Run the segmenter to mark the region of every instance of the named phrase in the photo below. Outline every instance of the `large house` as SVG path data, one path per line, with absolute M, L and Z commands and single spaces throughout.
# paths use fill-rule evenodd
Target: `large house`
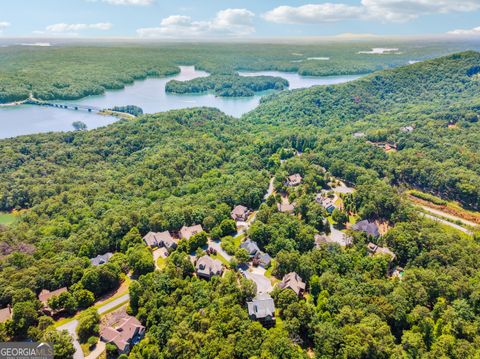
M 328 197 L 324 197 L 322 194 L 318 194 L 316 197 L 316 202 L 320 204 L 329 214 L 332 214 L 336 207 L 332 199 Z
M 392 252 L 389 248 L 385 247 L 381 247 L 371 242 L 369 242 L 367 246 L 367 249 L 370 255 L 375 255 L 380 254 L 387 255 L 391 257 L 391 261 L 393 261 L 396 257 L 395 253 Z
M 113 256 L 113 253 L 109 252 L 106 253 L 101 255 L 97 255 L 96 257 L 90 259 L 92 266 L 98 266 L 107 263 L 109 259 Z
M 302 183 L 302 178 L 300 174 L 296 173 L 296 174 L 291 175 L 287 177 L 287 180 L 286 185 L 289 186 L 296 186 Z
M 183 226 L 180 230 L 179 235 L 180 233 L 180 238 L 184 239 L 188 239 L 194 235 L 199 233 L 203 231 L 203 229 L 201 225 L 193 225 L 193 226 L 186 227 L 188 226 Z
M 223 263 L 218 260 L 214 259 L 207 255 L 204 255 L 197 260 L 195 265 L 196 273 L 198 277 L 202 277 L 208 279 L 216 275 L 222 275 L 223 271 Z
M 143 239 L 146 244 L 147 245 L 151 247 L 164 247 L 168 250 L 172 250 L 176 248 L 177 246 L 177 241 L 172 237 L 168 231 L 163 231 L 165 232 L 152 232 L 146 233 L 148 234 L 143 237 Z
M 100 337 L 104 342 L 113 344 L 117 347 L 119 354 L 128 354 L 132 346 L 139 342 L 145 333 L 145 327 L 141 325 L 138 319 L 132 316 L 127 316 L 123 318 L 119 325 L 114 327 L 105 327 L 101 328 L 100 333 Z
M 266 326 L 273 326 L 275 323 L 275 307 L 274 302 L 270 295 L 265 293 L 257 295 L 251 302 L 247 302 L 249 317 L 253 320 L 257 320 Z
M 250 212 L 247 207 L 240 205 L 236 205 L 231 212 L 231 216 L 233 220 L 238 221 L 245 221 L 247 220 L 250 213 Z
M 369 236 L 376 238 L 380 235 L 378 227 L 374 222 L 370 222 L 367 220 L 363 220 L 359 222 L 358 222 L 351 227 L 353 231 L 360 231 L 365 233 Z
M 284 289 L 288 289 L 286 288 L 293 290 L 297 295 L 298 296 L 302 295 L 305 291 L 306 287 L 306 284 L 299 275 L 295 272 L 290 272 L 283 277 L 282 281 L 278 284 L 279 288 Z
M 52 298 L 56 297 L 65 292 L 68 292 L 68 289 L 65 287 L 63 287 L 53 291 L 49 291 L 48 289 L 43 289 L 38 296 L 39 301 L 42 303 L 43 307 L 42 309 L 45 314 L 50 315 L 52 314 L 52 311 L 48 304 L 48 300 Z
M 247 240 L 240 244 L 240 248 L 242 248 L 246 250 L 250 256 L 250 257 L 254 257 L 260 250 L 256 242 L 251 240 L 249 237 Z

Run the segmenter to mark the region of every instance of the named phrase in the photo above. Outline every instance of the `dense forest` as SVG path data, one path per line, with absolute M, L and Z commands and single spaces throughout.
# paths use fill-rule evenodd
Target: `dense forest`
M 335 75 L 368 73 L 378 70 L 405 65 L 410 61 L 418 61 L 471 48 L 477 48 L 478 44 L 458 41 L 449 43 L 432 41 L 400 42 L 371 43 L 367 42 L 351 43 L 266 44 L 179 44 L 106 46 L 57 46 L 46 48 L 14 46 L 0 47 L 0 61 L 2 68 L 0 75 L 0 103 L 4 103 L 27 99 L 31 93 L 36 98 L 44 100 L 61 99 L 76 99 L 90 95 L 100 94 L 109 89 L 119 89 L 134 81 L 148 77 L 173 75 L 179 72 L 178 65 L 195 65 L 196 69 L 208 71 L 213 74 L 230 74 L 239 70 L 259 71 L 264 70 L 273 70 L 297 72 L 303 75 Z M 379 55 L 360 53 L 379 46 L 399 48 L 398 52 Z M 318 60 L 319 57 L 329 57 L 328 61 Z
M 212 90 L 216 96 L 227 97 L 247 97 L 252 96 L 257 92 L 269 90 L 282 90 L 289 87 L 288 81 L 280 77 L 266 76 L 241 76 L 236 74 L 232 75 L 211 75 L 207 77 L 202 77 L 186 81 L 171 80 L 166 84 L 165 91 L 168 92 L 181 94 L 192 93 L 200 93 Z
M 15 316 L 0 327 L 0 340 L 42 339 L 60 343 L 66 338 L 54 337 L 49 319 L 38 315 L 37 295 L 43 288 L 53 290 L 67 285 L 69 292 L 57 306 L 72 312 L 87 307 L 105 292 L 117 287 L 130 269 L 139 278 L 131 283 L 129 311 L 147 327 L 146 337 L 132 349 L 129 358 L 305 358 L 313 356 L 320 358 L 471 358 L 480 356 L 479 241 L 420 216 L 403 197 L 402 189 L 411 186 L 478 209 L 480 198 L 479 138 L 480 83 L 475 73 L 480 63 L 480 53 L 465 52 L 396 69 L 381 71 L 347 84 L 283 92 L 265 98 L 257 109 L 238 120 L 208 108 L 181 110 L 124 120 L 96 130 L 24 136 L 0 141 L 0 211 L 24 210 L 17 223 L 0 228 L 0 305 L 13 305 Z M 255 295 L 255 286 L 237 271 L 243 253 L 238 250 L 223 277 L 205 281 L 193 275 L 194 269 L 187 252 L 197 248 L 193 241 L 170 254 L 163 269 L 155 272 L 150 254 L 140 238 L 150 231 L 177 231 L 184 225 L 202 224 L 207 233 L 217 233 L 230 218 L 230 210 L 238 203 L 259 211 L 247 235 L 275 260 L 271 275 L 278 280 L 293 270 L 307 282 L 308 295 L 301 299 L 290 290 L 275 289 L 272 293 L 278 312 L 277 326 L 268 329 L 249 319 L 245 303 Z M 315 235 L 327 231 L 325 210 L 313 199 L 325 187 L 331 174 L 356 185 L 356 192 L 343 198 L 354 218 L 381 221 L 389 230 L 377 239 L 351 232 L 352 246 L 343 248 L 335 244 L 315 244 Z M 405 269 L 402 279 L 392 277 L 389 257 L 368 255 L 366 244 L 372 240 L 396 253 L 395 263 Z M 275 175 L 275 188 L 296 203 L 294 215 L 278 212 L 279 194 L 263 201 L 269 180 Z M 108 263 L 94 268 L 88 259 L 108 251 L 117 252 Z M 294 172 L 303 176 L 302 186 L 285 187 L 285 179 Z M 222 241 L 232 246 L 232 238 L 222 236 Z

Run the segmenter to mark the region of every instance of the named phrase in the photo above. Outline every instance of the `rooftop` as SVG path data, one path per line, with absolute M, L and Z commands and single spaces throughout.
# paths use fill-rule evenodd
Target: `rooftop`
M 269 317 L 274 318 L 275 307 L 273 299 L 271 298 L 269 294 L 263 293 L 265 294 L 260 294 L 255 297 L 251 302 L 247 302 L 247 304 L 249 315 L 257 319 L 263 319 Z
M 192 226 L 183 226 L 180 231 L 180 237 L 183 239 L 188 239 L 194 235 L 199 233 L 203 231 L 203 229 L 201 225 L 194 225 Z

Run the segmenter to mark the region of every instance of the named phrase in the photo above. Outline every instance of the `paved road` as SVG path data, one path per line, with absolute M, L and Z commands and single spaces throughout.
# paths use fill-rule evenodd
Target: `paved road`
M 74 355 L 74 359 L 84 359 L 84 355 L 77 337 L 76 330 L 79 321 L 75 319 L 65 324 L 56 328 L 60 331 L 63 330 L 67 330 L 73 338 L 73 343 L 76 350 Z M 97 308 L 98 313 L 102 314 L 124 303 L 127 303 L 129 299 L 129 294 L 127 293 L 116 299 L 104 305 Z M 89 356 L 86 357 L 89 359 L 97 358 Z M 99 343 L 97 347 L 101 344 Z
M 459 225 L 440 218 L 436 217 L 432 215 L 421 212 L 419 213 L 425 217 L 449 226 L 465 233 L 473 236 L 473 232 Z
M 273 177 L 270 179 L 269 186 L 266 193 L 264 197 L 265 201 L 272 193 L 273 195 L 274 190 L 274 186 L 273 184 L 275 177 Z
M 441 210 L 433 209 L 427 206 L 420 205 L 421 208 L 426 211 L 431 213 L 431 214 L 444 217 L 450 219 L 454 221 L 459 221 L 464 224 L 469 226 L 476 227 L 477 225 L 476 223 L 464 219 L 442 211 Z

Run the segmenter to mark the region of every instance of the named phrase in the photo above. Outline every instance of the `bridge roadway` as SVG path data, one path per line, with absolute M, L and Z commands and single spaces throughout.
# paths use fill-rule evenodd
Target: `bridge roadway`
M 88 105 L 70 104 L 53 103 L 51 102 L 38 100 L 36 99 L 30 99 L 24 102 L 27 104 L 30 104 L 35 105 L 52 107 L 65 109 L 78 110 L 84 110 L 90 112 L 99 112 L 103 109 L 97 107 Z

